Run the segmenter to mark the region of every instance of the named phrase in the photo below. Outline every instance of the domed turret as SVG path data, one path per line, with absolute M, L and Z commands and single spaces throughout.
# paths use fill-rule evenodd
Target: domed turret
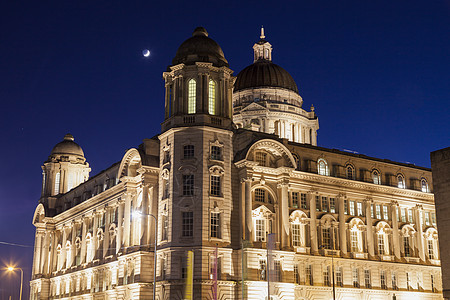
M 198 62 L 208 62 L 213 63 L 214 66 L 219 67 L 225 66 L 229 67 L 228 63 L 221 48 L 215 41 L 208 37 L 208 33 L 205 28 L 201 27 L 197 27 L 193 32 L 192 37 L 183 42 L 177 51 L 175 57 L 172 62 L 172 65 L 176 65 L 182 63 L 186 65 L 192 65 Z
M 84 156 L 84 153 L 82 149 L 78 144 L 74 142 L 74 137 L 70 134 L 66 134 L 63 140 L 54 146 L 47 160 L 42 167 L 43 173 L 43 179 L 42 196 L 54 196 L 63 193 L 65 193 L 88 179 L 90 170 L 89 165 Z
M 205 125 L 232 129 L 232 91 L 234 78 L 220 46 L 208 36 L 206 29 L 202 27 L 197 27 L 190 38 L 184 41 L 179 47 L 168 71 L 163 73 L 166 88 L 165 109 L 165 120 L 162 125 L 162 132 L 174 127 Z
M 242 70 L 237 76 L 233 92 L 233 120 L 238 127 L 242 127 L 257 131 L 276 134 L 281 137 L 296 142 L 307 143 L 317 145 L 316 134 L 318 127 L 318 121 L 313 109 L 309 113 L 302 108 L 303 100 L 299 93 L 297 85 L 291 75 L 283 68 L 272 62 L 272 45 L 265 39 L 264 28 L 261 28 L 260 40 L 253 45 L 254 55 L 254 62 Z

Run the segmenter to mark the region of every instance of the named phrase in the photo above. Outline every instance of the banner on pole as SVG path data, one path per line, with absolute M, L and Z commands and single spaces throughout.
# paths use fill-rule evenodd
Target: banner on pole
M 194 258 L 194 252 L 192 251 L 188 251 L 187 255 L 186 268 L 187 272 L 186 273 L 185 292 L 184 299 L 187 300 L 192 300 L 193 298 L 193 278 Z

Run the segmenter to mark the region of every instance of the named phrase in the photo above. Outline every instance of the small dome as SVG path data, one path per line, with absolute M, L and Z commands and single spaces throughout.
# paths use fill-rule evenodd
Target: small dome
M 55 145 L 51 152 L 51 155 L 76 155 L 84 157 L 84 153 L 82 149 L 78 144 L 74 142 L 74 137 L 70 134 L 69 133 L 64 136 L 64 140 L 61 142 Z
M 297 85 L 291 75 L 283 68 L 267 60 L 259 60 L 245 68 L 238 74 L 234 87 L 234 92 L 250 88 L 267 87 L 277 87 L 287 89 L 293 91 L 298 94 L 299 93 Z
M 182 63 L 188 65 L 192 65 L 196 62 L 208 62 L 213 63 L 214 66 L 219 67 L 225 66 L 229 67 L 228 63 L 221 48 L 215 41 L 208 37 L 208 33 L 205 28 L 201 27 L 197 27 L 194 31 L 192 37 L 183 42 L 177 51 L 175 57 L 172 62 L 172 65 L 176 65 Z

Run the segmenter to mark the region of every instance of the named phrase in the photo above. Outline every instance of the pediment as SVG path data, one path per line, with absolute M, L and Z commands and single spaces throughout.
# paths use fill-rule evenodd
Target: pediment
M 241 110 L 241 114 L 243 112 L 247 112 L 264 111 L 270 111 L 267 108 L 259 104 L 255 103 L 251 103 L 251 104 L 247 106 Z

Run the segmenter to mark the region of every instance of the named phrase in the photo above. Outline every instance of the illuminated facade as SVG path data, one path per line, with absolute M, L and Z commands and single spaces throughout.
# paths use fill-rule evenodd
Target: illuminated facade
M 217 286 L 217 299 L 266 299 L 268 268 L 272 277 L 271 299 L 332 299 L 333 272 L 337 299 L 442 299 L 441 274 L 430 169 L 315 146 L 318 122 L 314 111 L 305 111 L 296 85 L 289 73 L 272 63 L 272 49 L 262 33 L 260 41 L 254 46 L 255 62 L 234 77 L 219 45 L 209 37 L 205 29 L 197 28 L 192 36 L 181 45 L 168 71 L 163 74 L 165 81 L 165 117 L 160 134 L 129 150 L 120 161 L 88 180 L 89 167 L 81 149 L 69 134 L 55 147 L 43 167 L 44 175 L 43 193 L 32 220 L 37 229 L 30 299 L 153 299 L 154 239 L 157 239 L 156 299 L 184 299 L 184 288 L 188 272 L 187 251 L 194 251 L 193 278 L 193 299 L 213 299 Z M 267 255 L 267 236 L 273 232 L 277 238 L 271 256 Z M 153 219 L 149 214 L 157 216 L 157 228 Z

